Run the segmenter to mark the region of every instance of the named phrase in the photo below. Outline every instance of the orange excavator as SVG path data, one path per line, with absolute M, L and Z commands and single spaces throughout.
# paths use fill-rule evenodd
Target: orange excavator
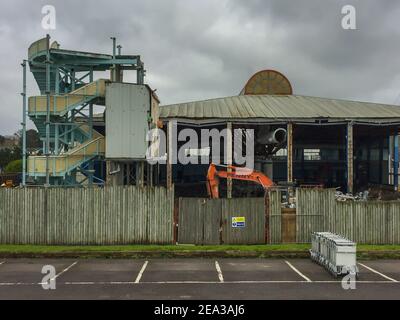
M 259 184 L 265 189 L 269 189 L 275 185 L 272 180 L 260 172 L 247 168 L 240 167 L 236 167 L 231 165 L 227 166 L 220 165 L 210 164 L 207 175 L 207 191 L 210 198 L 215 199 L 219 198 L 219 178 L 232 179 L 246 181 L 251 181 L 255 182 Z M 227 170 L 217 170 L 217 167 L 221 167 Z

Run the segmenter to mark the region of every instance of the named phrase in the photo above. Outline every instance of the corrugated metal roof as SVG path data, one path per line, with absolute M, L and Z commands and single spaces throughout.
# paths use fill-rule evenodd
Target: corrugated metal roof
M 191 102 L 162 106 L 160 108 L 160 118 L 164 119 L 171 118 L 202 119 L 250 119 L 261 118 L 270 120 L 299 119 L 312 119 L 316 118 L 337 119 L 362 119 L 372 121 L 386 119 L 391 121 L 395 120 L 400 121 L 400 106 L 353 101 L 294 95 L 245 95 Z

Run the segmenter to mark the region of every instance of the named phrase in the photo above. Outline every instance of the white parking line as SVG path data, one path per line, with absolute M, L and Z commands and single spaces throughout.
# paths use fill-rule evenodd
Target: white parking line
M 5 262 L 6 261 L 2 261 L 1 263 L 0 261 L 0 265 L 4 264 Z
M 290 262 L 286 261 L 285 262 L 286 264 L 299 275 L 308 282 L 312 282 L 311 279 L 310 279 L 307 277 L 292 265 Z
M 360 265 L 373 272 L 374 273 L 375 273 L 381 276 L 386 279 L 397 283 L 398 281 L 383 274 L 384 273 L 379 272 L 376 270 L 364 264 L 360 263 L 357 263 Z
M 136 278 L 135 283 L 139 283 L 146 268 L 148 264 L 148 260 L 147 262 L 146 260 L 142 267 L 139 273 Z
M 130 282 L 102 281 L 97 282 L 70 282 L 58 283 L 64 285 L 127 285 L 154 285 L 195 284 L 221 284 L 221 281 L 167 281 L 145 282 L 138 283 L 134 282 Z M 339 280 L 324 280 L 318 281 L 293 280 L 295 281 L 287 280 L 262 280 L 258 281 L 254 280 L 244 281 L 238 280 L 240 281 L 224 281 L 224 284 L 304 284 L 308 285 L 319 284 L 339 284 L 342 282 Z M 0 287 L 13 286 L 32 286 L 41 285 L 44 283 L 29 283 L 18 282 L 14 283 L 0 283 Z M 365 280 L 367 281 L 357 281 L 357 284 L 389 284 L 393 285 L 394 283 L 386 280 L 372 281 Z
M 224 279 L 223 276 L 222 271 L 218 262 L 219 261 L 215 261 L 215 265 L 218 275 L 218 276 L 220 283 L 224 283 Z
M 325 280 L 311 281 L 299 280 L 259 280 L 261 281 L 253 280 L 238 280 L 236 281 L 224 281 L 224 284 L 341 284 L 341 280 Z M 176 284 L 220 284 L 220 281 L 156 281 L 152 282 L 143 282 L 139 284 Z M 132 282 L 66 282 L 65 285 L 132 285 L 138 283 Z M 380 281 L 370 281 L 366 280 L 364 281 L 357 281 L 357 283 L 370 284 L 391 284 L 393 283 L 384 280 Z
M 76 261 L 69 266 L 63 270 L 59 273 L 55 275 L 52 279 L 49 280 L 52 281 L 53 281 L 63 274 L 69 270 L 75 265 L 79 262 Z

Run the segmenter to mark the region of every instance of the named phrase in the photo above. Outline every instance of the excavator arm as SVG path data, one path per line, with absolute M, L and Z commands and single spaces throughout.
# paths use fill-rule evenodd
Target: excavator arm
M 218 166 L 220 167 L 224 167 L 228 170 L 218 170 L 216 164 L 210 164 L 207 175 L 207 190 L 210 197 L 215 199 L 219 198 L 219 179 L 221 178 L 226 179 L 230 178 L 230 179 L 246 181 L 252 181 L 261 185 L 265 190 L 273 186 L 274 186 L 274 182 L 262 173 L 248 168 L 244 168 L 232 166 Z

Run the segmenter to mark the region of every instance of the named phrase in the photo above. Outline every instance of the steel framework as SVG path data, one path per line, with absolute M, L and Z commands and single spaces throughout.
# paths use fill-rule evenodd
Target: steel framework
M 35 42 L 29 47 L 27 60 L 23 60 L 23 89 L 22 93 L 23 101 L 22 133 L 23 147 L 23 168 L 22 183 L 24 187 L 28 182 L 47 185 L 79 185 L 83 183 L 94 184 L 104 184 L 103 178 L 95 173 L 95 162 L 104 157 L 104 136 L 94 129 L 93 105 L 105 105 L 105 87 L 110 82 L 122 82 L 123 70 L 135 70 L 137 74 L 137 84 L 143 84 L 145 74 L 144 65 L 139 55 L 121 55 L 121 46 L 117 46 L 115 38 L 111 38 L 113 42 L 113 55 L 93 53 L 60 49 L 60 45 L 55 41 L 50 44 L 50 35 Z M 34 122 L 43 145 L 41 149 L 28 156 L 26 141 L 26 127 L 27 115 Z M 27 64 L 39 88 L 41 95 L 27 98 Z M 110 79 L 94 79 L 94 73 L 100 71 L 110 71 Z M 76 176 L 80 172 L 80 179 Z

